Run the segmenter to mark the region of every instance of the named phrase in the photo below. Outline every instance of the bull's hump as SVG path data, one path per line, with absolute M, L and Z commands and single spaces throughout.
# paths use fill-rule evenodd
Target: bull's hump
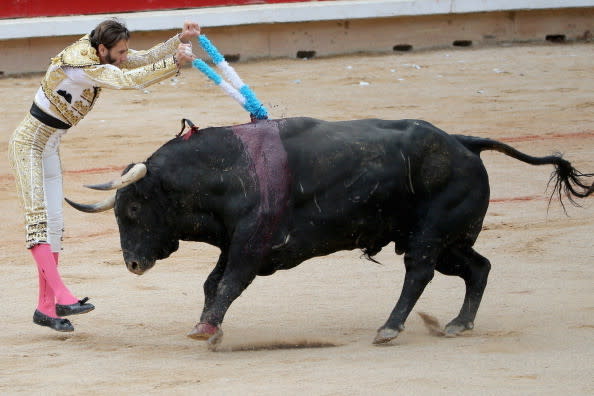
M 279 127 L 277 121 L 263 120 L 231 127 L 233 134 L 239 138 L 246 150 L 246 154 L 257 164 L 259 157 L 263 155 L 274 162 L 278 161 L 282 162 L 286 162 L 286 152 L 281 141 Z

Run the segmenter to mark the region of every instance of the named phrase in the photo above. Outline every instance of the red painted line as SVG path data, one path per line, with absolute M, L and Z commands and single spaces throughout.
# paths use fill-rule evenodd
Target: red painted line
M 113 172 L 115 171 L 120 172 L 125 168 L 121 167 L 117 167 L 113 166 L 112 167 L 96 168 L 85 169 L 75 170 L 67 170 L 62 173 L 67 174 L 83 174 L 98 173 Z
M 515 142 L 534 141 L 541 140 L 564 139 L 568 139 L 585 138 L 594 137 L 594 131 L 582 131 L 584 132 L 566 133 L 560 133 L 541 135 L 530 135 L 520 136 L 504 137 L 497 139 L 503 142 Z
M 80 235 L 77 238 L 79 237 L 84 239 L 85 238 L 89 238 L 102 237 L 106 235 L 109 235 L 113 233 L 113 231 L 109 230 L 105 230 L 107 231 L 104 231 L 92 233 Z
M 546 198 L 542 196 L 521 196 L 519 197 L 495 198 L 489 200 L 490 203 L 513 202 L 525 201 L 542 200 Z

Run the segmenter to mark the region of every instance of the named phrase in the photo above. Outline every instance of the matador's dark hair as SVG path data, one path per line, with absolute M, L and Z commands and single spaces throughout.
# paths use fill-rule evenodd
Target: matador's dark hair
M 96 49 L 98 49 L 99 44 L 103 44 L 108 49 L 112 49 L 120 40 L 128 40 L 130 36 L 130 33 L 124 23 L 114 18 L 114 19 L 105 20 L 96 26 L 91 32 L 89 36 L 90 37 L 91 45 Z

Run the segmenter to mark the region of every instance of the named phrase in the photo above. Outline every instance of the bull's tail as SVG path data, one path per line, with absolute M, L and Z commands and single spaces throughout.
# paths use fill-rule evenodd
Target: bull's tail
M 575 197 L 584 198 L 594 193 L 594 184 L 589 184 L 588 179 L 594 177 L 594 173 L 582 173 L 573 167 L 570 162 L 562 158 L 561 154 L 556 154 L 543 157 L 536 157 L 528 155 L 504 143 L 492 139 L 458 135 L 454 135 L 457 140 L 474 153 L 478 155 L 483 151 L 488 150 L 498 151 L 506 155 L 526 163 L 534 165 L 545 165 L 549 164 L 555 166 L 555 170 L 551 175 L 549 184 L 554 183 L 553 190 L 549 202 L 556 194 L 563 206 L 562 196 L 565 195 L 574 206 L 580 206 L 574 199 Z

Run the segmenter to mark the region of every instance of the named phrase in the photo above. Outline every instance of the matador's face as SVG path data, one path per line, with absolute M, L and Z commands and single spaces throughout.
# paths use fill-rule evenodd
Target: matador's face
M 111 49 L 107 49 L 103 44 L 99 44 L 99 56 L 102 64 L 111 64 L 118 67 L 127 60 L 128 50 L 128 40 L 120 40 Z

